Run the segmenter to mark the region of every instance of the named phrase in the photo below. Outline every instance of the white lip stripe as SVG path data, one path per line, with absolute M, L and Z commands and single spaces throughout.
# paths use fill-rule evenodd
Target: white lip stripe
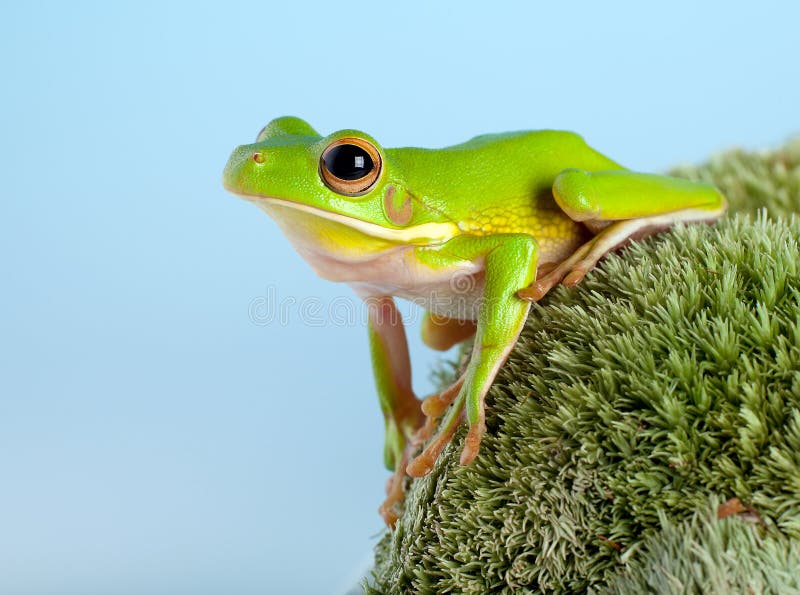
M 255 196 L 242 194 L 244 198 L 256 202 L 267 202 L 305 212 L 315 216 L 337 222 L 359 231 L 369 236 L 399 243 L 412 243 L 419 241 L 426 244 L 443 242 L 450 239 L 459 233 L 458 227 L 451 223 L 427 223 L 403 229 L 394 229 L 385 227 L 348 216 L 328 211 L 300 203 L 272 197 Z

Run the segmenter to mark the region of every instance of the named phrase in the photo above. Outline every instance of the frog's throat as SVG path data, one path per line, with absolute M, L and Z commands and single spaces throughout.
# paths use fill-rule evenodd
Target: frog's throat
M 338 213 L 329 211 L 312 206 L 288 200 L 265 196 L 241 195 L 245 198 L 257 204 L 272 204 L 283 207 L 287 207 L 344 225 L 372 237 L 382 239 L 393 243 L 427 245 L 442 243 L 452 238 L 460 233 L 458 226 L 450 222 L 441 223 L 431 222 L 403 228 L 391 228 Z

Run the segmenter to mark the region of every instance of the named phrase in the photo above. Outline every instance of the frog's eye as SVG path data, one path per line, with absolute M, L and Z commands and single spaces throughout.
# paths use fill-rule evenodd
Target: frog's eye
M 369 190 L 377 180 L 381 172 L 382 162 L 380 154 L 376 147 L 367 141 L 359 138 L 343 138 L 332 143 L 323 151 L 320 161 L 319 169 L 322 180 L 330 189 L 339 194 L 354 196 L 363 194 Z

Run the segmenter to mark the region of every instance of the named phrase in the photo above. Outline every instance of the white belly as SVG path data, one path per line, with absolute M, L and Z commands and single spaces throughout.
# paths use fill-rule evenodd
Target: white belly
M 359 296 L 365 299 L 388 295 L 406 299 L 422 308 L 440 316 L 464 320 L 477 320 L 484 289 L 485 278 L 482 270 L 472 273 L 459 271 L 444 279 L 414 286 L 403 286 L 393 283 L 357 282 L 350 284 Z
M 301 251 L 302 255 L 320 276 L 328 280 L 348 283 L 362 299 L 387 296 L 404 298 L 433 313 L 451 318 L 476 320 L 484 287 L 483 262 L 461 261 L 452 266 L 441 269 L 435 269 L 419 262 L 415 255 L 413 247 L 398 247 L 359 261 L 346 260 L 307 251 Z

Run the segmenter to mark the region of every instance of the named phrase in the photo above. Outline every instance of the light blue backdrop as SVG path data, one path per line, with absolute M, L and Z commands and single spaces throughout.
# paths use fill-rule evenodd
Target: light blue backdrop
M 0 594 L 231 594 L 336 592 L 355 579 L 383 527 L 376 511 L 387 475 L 381 464 L 382 432 L 362 324 L 324 323 L 331 302 L 349 291 L 317 279 L 263 214 L 222 191 L 219 176 L 231 148 L 252 140 L 265 121 L 287 113 L 306 118 L 324 134 L 345 126 L 365 129 L 386 145 L 442 146 L 485 132 L 544 127 L 573 128 L 615 159 L 640 170 L 659 170 L 732 145 L 773 146 L 800 129 L 800 70 L 797 52 L 798 3 L 694 3 L 519 3 L 493 1 L 474 5 L 367 1 L 199 3 L 12 3 L 0 17 L 0 172 L 0 480 Z M 287 306 L 287 323 L 254 324 L 248 309 L 263 296 Z M 422 348 L 413 329 L 416 382 L 420 394 L 431 388 L 426 372 L 436 357 Z M 294 307 L 305 298 L 320 299 L 322 324 Z

